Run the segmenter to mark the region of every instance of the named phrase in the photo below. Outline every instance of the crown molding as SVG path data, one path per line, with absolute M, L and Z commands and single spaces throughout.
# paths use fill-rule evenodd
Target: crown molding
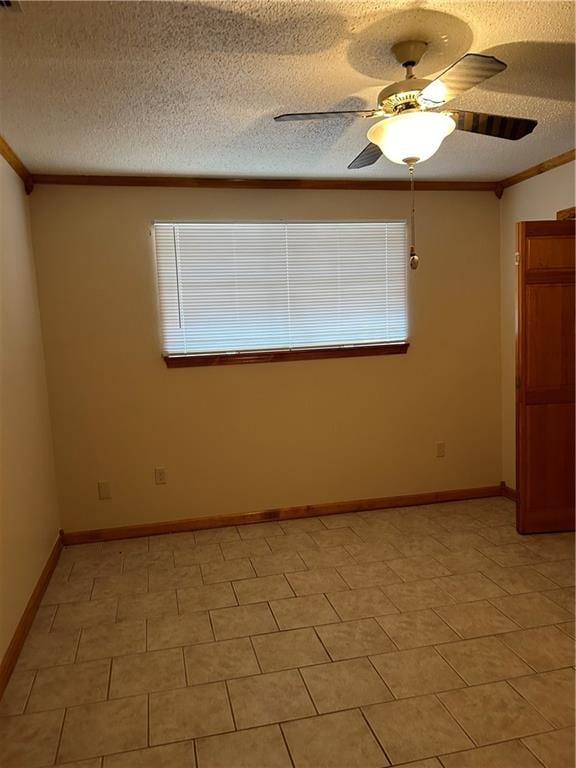
M 34 184 L 33 176 L 24 164 L 3 137 L 0 135 L 0 154 L 14 170 L 23 182 L 26 194 L 30 194 L 32 192 Z
M 576 159 L 576 149 L 575 148 L 540 163 L 505 179 L 498 182 L 496 192 L 497 196 L 500 197 L 505 189 L 520 183 L 533 177 L 544 173 L 562 165 L 572 162 Z
M 399 180 L 353 179 L 267 178 L 246 177 L 242 178 L 130 175 L 33 174 L 34 184 L 106 186 L 200 188 L 281 189 L 312 190 L 354 190 L 377 191 L 381 190 L 408 191 L 410 187 L 409 181 Z M 497 182 L 470 181 L 423 181 L 415 181 L 416 189 L 422 191 L 495 191 Z
M 393 191 L 408 191 L 410 187 L 409 181 L 400 180 L 335 178 L 271 178 L 249 177 L 240 178 L 228 177 L 196 177 L 172 175 L 123 175 L 119 174 L 97 175 L 71 174 L 38 174 L 30 172 L 7 142 L 0 135 L 0 153 L 22 180 L 27 194 L 31 193 L 36 184 L 79 186 L 100 186 L 188 188 L 327 190 Z M 474 181 L 422 180 L 414 182 L 416 190 L 429 191 L 494 192 L 500 199 L 505 189 L 560 166 L 576 160 L 576 148 L 561 154 L 499 181 Z

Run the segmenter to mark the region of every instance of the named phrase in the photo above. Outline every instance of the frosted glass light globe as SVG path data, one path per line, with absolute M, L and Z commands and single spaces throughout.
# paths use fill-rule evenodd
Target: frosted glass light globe
M 455 130 L 456 124 L 454 120 L 450 115 L 439 113 L 418 111 L 414 110 L 405 112 L 383 120 L 373 125 L 366 134 L 369 141 L 379 146 L 385 156 L 393 162 L 400 164 L 422 162 L 430 158 L 439 148 L 443 140 Z

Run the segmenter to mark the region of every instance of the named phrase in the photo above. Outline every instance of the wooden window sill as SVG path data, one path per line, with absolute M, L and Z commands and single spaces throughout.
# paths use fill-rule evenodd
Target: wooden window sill
M 165 355 L 164 360 L 167 367 L 172 368 L 224 365 L 246 364 L 336 358 L 400 354 L 405 354 L 409 347 L 409 342 L 401 342 L 397 343 L 387 343 L 359 346 L 295 349 L 289 350 L 253 351 L 230 353 L 215 353 L 191 355 Z

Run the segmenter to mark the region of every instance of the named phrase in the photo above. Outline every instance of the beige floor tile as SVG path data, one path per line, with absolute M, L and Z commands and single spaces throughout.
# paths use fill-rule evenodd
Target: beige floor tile
M 445 768 L 542 768 L 541 763 L 535 759 L 528 749 L 518 740 L 505 743 L 492 745 L 450 755 L 444 755 L 441 760 Z
M 381 543 L 362 543 L 364 544 L 347 545 L 346 549 L 352 556 L 356 562 L 360 564 L 364 563 L 381 562 L 398 559 L 402 557 L 402 553 L 397 548 L 391 544 Z
M 57 605 L 41 605 L 37 611 L 30 630 L 30 633 L 50 632 L 57 609 Z
M 351 708 L 392 700 L 392 695 L 368 659 L 363 658 L 334 662 L 303 668 L 301 672 L 319 714 Z
M 454 603 L 453 599 L 441 586 L 441 580 L 422 580 L 424 581 L 395 584 L 383 588 L 385 593 L 400 611 L 415 611 Z
M 196 743 L 198 758 L 198 768 L 292 768 L 292 764 L 281 733 L 279 726 L 271 725 L 239 732 L 201 738 Z
M 122 569 L 123 557 L 119 554 L 91 559 L 84 559 L 75 561 L 70 574 L 70 580 L 81 580 L 92 579 L 96 577 L 111 577 L 120 575 Z
M 342 620 L 349 620 L 374 617 L 389 614 L 397 614 L 398 610 L 380 588 L 373 587 L 364 589 L 357 589 L 340 592 L 330 592 L 327 597 L 339 615 Z
M 176 567 L 188 566 L 212 562 L 220 562 L 224 559 L 219 544 L 199 544 L 197 545 L 185 547 L 175 550 L 174 557 Z
M 546 768 L 567 768 L 575 764 L 575 755 L 574 734 L 573 727 L 523 739 L 523 743 L 529 748 L 532 753 L 536 755 Z
M 487 540 L 478 534 L 470 532 L 455 532 L 449 533 L 436 534 L 435 537 L 444 547 L 453 552 L 458 552 L 463 550 L 478 549 L 488 546 Z
M 529 628 L 568 621 L 572 618 L 571 614 L 540 593 L 526 593 L 528 594 L 513 595 L 491 600 L 492 604 L 522 628 Z
M 325 527 L 318 517 L 310 517 L 308 518 L 298 518 L 280 521 L 279 524 L 287 534 L 316 531 L 325 529 Z
M 209 614 L 205 612 L 193 612 L 180 615 L 147 619 L 147 647 L 149 651 L 167 648 L 191 645 L 213 641 L 214 639 Z
M 205 584 L 213 584 L 223 582 L 227 582 L 238 579 L 252 578 L 256 575 L 249 559 L 234 559 L 221 562 L 206 563 L 201 565 L 202 574 L 202 578 Z
M 370 657 L 372 663 L 396 699 L 429 694 L 464 687 L 465 683 L 437 652 L 434 648 L 426 647 L 387 653 Z
M 262 672 L 270 672 L 322 663 L 330 660 L 316 633 L 313 629 L 297 629 L 253 637 L 252 641 Z
M 56 709 L 105 700 L 107 695 L 110 672 L 110 660 L 106 659 L 42 669 L 38 671 L 27 706 L 27 712 L 36 712 Z
M 255 523 L 239 526 L 238 529 L 241 539 L 246 540 L 250 540 L 284 535 L 284 530 L 278 522 L 269 522 L 265 523 Z
M 450 554 L 451 550 L 435 538 L 429 537 L 423 537 L 406 536 L 396 539 L 394 544 L 405 557 L 428 556 L 437 556 Z M 453 536 L 459 536 L 462 534 L 445 534 Z
M 541 562 L 541 558 L 522 544 L 507 544 L 499 546 L 494 546 L 482 548 L 483 553 L 499 565 L 505 567 L 526 565 Z
M 566 587 L 544 592 L 544 595 L 571 614 L 574 615 L 576 611 L 575 600 L 575 587 Z
M 293 591 L 284 574 L 275 575 L 242 580 L 233 582 L 233 586 L 239 604 L 244 604 L 262 602 L 294 596 Z
M 227 560 L 243 558 L 250 558 L 251 556 L 271 554 L 272 551 L 265 539 L 261 538 L 257 538 L 245 541 L 238 541 L 224 542 L 220 545 L 224 558 Z
M 258 556 L 252 557 L 252 564 L 258 576 L 266 576 L 306 570 L 306 566 L 299 553 L 295 552 L 281 552 L 268 555 Z
M 190 566 L 179 566 L 172 568 L 165 568 L 156 566 L 152 566 L 148 569 L 149 575 L 149 588 L 150 592 L 158 592 L 200 585 L 202 584 L 202 579 L 199 565 L 192 565 Z
M 288 574 L 287 578 L 295 594 L 299 596 L 303 596 L 334 591 L 348 590 L 349 588 L 335 568 L 324 568 Z
M 117 699 L 155 691 L 169 690 L 186 686 L 186 677 L 184 667 L 183 654 L 181 648 L 175 648 L 117 657 L 113 659 L 111 677 L 109 699 Z
M 71 603 L 83 601 L 90 599 L 94 583 L 93 579 L 82 580 L 78 579 L 73 581 L 51 581 L 46 591 L 42 600 L 42 604 L 47 605 L 51 605 L 63 603 Z
M 568 668 L 519 678 L 509 681 L 511 686 L 516 690 L 538 710 L 554 727 L 559 728 L 573 726 L 575 721 L 574 692 L 574 672 L 573 668 Z
M 120 595 L 141 594 L 148 592 L 148 572 L 146 568 L 112 576 L 98 577 L 94 580 L 94 588 L 92 592 L 92 599 L 100 599 L 113 598 Z
M 574 545 L 574 534 L 542 534 L 539 536 L 527 536 L 525 544 L 527 548 L 543 560 L 554 562 L 565 560 L 574 559 L 575 554 Z
M 290 533 L 283 536 L 276 536 L 266 540 L 272 552 L 297 552 L 310 549 L 315 549 L 318 547 L 308 532 L 301 532 L 299 533 Z
M 388 566 L 405 581 L 414 581 L 450 575 L 450 571 L 443 566 L 435 559 L 429 556 L 420 556 L 418 557 L 410 557 L 388 561 Z
M 194 742 L 187 741 L 162 746 L 149 748 L 105 757 L 103 763 L 103 768 L 195 768 Z
M 517 533 L 515 525 L 504 525 L 506 526 L 490 527 L 485 527 L 482 531 L 482 536 L 493 545 L 502 545 L 516 543 L 523 543 L 526 539 L 526 537 Z
M 159 551 L 136 553 L 130 554 L 125 557 L 123 567 L 124 572 L 128 572 L 134 570 L 139 570 L 151 567 L 162 568 L 173 568 L 175 564 L 174 557 L 172 551 Z
M 118 607 L 118 600 L 115 598 L 87 601 L 75 603 L 65 603 L 59 605 L 53 624 L 53 630 L 71 631 L 85 627 L 93 626 L 106 623 L 112 623 L 116 620 L 116 616 Z
M 313 704 L 307 692 L 300 674 L 297 670 L 288 670 L 228 681 L 228 688 L 237 726 L 240 729 L 300 718 L 316 714 Z
M 147 696 L 139 696 L 131 698 L 87 704 L 67 709 L 58 756 L 58 762 L 63 763 L 119 752 L 143 748 L 147 746 L 148 729 Z
M 178 612 L 178 606 L 176 598 L 176 590 L 169 590 L 139 595 L 121 596 L 118 603 L 118 620 L 131 620 L 144 619 L 162 616 L 176 615 Z
M 181 612 L 204 611 L 237 605 L 235 594 L 230 583 L 221 583 L 223 584 L 205 585 L 181 589 L 177 590 L 178 602 Z
M 166 534 L 160 534 L 150 537 L 148 551 L 152 552 L 163 551 L 175 551 L 188 548 L 195 545 L 194 531 L 185 531 L 185 532 Z
M 497 634 L 512 631 L 519 629 L 517 625 L 487 601 L 480 601 L 471 603 L 464 603 L 452 606 L 439 607 L 435 609 L 437 614 L 459 634 L 464 638 L 471 638 Z
M 550 580 L 554 582 L 559 586 L 566 587 L 575 586 L 575 567 L 574 560 L 564 560 L 564 561 L 548 563 L 534 566 L 536 570 Z
M 149 537 L 137 537 L 139 538 L 121 539 L 101 542 L 100 549 L 102 555 L 107 556 L 111 554 L 119 554 L 125 556 L 132 554 L 149 552 Z
M 231 731 L 235 728 L 224 682 L 218 682 L 165 692 L 150 694 L 149 698 L 150 718 L 150 746 Z
M 481 573 L 473 573 L 469 574 L 460 574 L 441 578 L 436 580 L 436 583 L 458 603 L 477 601 L 492 598 L 497 598 L 506 594 L 500 587 Z
M 470 748 L 474 745 L 435 696 L 425 696 L 374 705 L 364 708 L 364 712 L 372 728 L 393 764 L 421 759 L 458 750 Z
M 437 650 L 469 685 L 474 685 L 502 680 L 532 673 L 531 668 L 526 664 L 497 637 L 485 637 L 440 645 Z
M 223 640 L 273 632 L 277 630 L 277 625 L 267 603 L 258 603 L 214 610 L 210 612 L 213 629 L 216 640 Z
M 14 715 L 19 715 L 23 713 L 35 678 L 35 670 L 15 669 L 12 673 L 7 685 L 0 699 L 0 717 Z
M 403 764 L 402 768 L 442 768 L 441 764 L 437 758 L 430 758 L 424 760 L 407 763 Z
M 71 762 L 65 763 L 65 768 L 102 768 L 103 763 L 101 757 L 91 759 Z M 133 754 L 132 752 L 127 754 Z
M 453 716 L 479 747 L 494 742 L 515 739 L 551 729 L 550 725 L 536 710 L 505 682 L 497 682 L 439 694 L 437 695 Z
M 493 561 L 489 559 L 477 550 L 472 549 L 443 555 L 436 555 L 435 558 L 443 567 L 453 575 L 464 573 L 483 571 L 487 569 L 495 567 Z
M 248 676 L 258 674 L 260 670 L 249 637 L 192 646 L 184 649 L 188 685 L 194 685 Z
M 318 626 L 316 630 L 323 644 L 333 660 L 339 660 L 381 653 L 395 650 L 395 647 L 386 634 L 374 619 L 363 619 L 361 620 Z
M 334 567 L 354 564 L 354 560 L 347 550 L 343 546 L 326 549 L 320 549 L 300 550 L 299 554 L 309 569 L 320 569 L 328 567 Z
M 349 586 L 353 589 L 398 583 L 402 579 L 389 567 L 388 563 L 380 562 L 369 563 L 347 566 L 343 566 L 338 569 L 340 573 Z
M 503 567 L 495 565 L 489 566 L 491 567 L 479 569 L 489 578 L 510 594 L 518 594 L 530 592 L 542 591 L 548 589 L 554 589 L 555 584 L 540 573 L 532 566 Z
M 17 665 L 17 669 L 35 669 L 73 663 L 75 658 L 80 632 L 78 631 L 69 632 L 31 633 L 29 634 L 19 655 Z
M 407 612 L 401 614 L 378 617 L 377 621 L 400 649 L 409 649 L 457 640 L 460 638 L 433 610 L 427 610 Z
M 56 710 L 47 712 L 0 718 L 0 736 L 1 762 L 2 768 L 40 768 L 53 765 L 56 755 L 62 722 L 64 715 L 64 710 Z
M 389 763 L 361 714 L 358 710 L 350 710 L 287 723 L 281 726 L 294 761 L 296 768 L 372 768 L 385 768 Z
M 566 622 L 556 625 L 560 630 L 570 636 L 571 638 L 576 639 L 576 632 L 575 621 Z
M 339 618 L 325 596 L 320 594 L 303 597 L 297 597 L 271 601 L 270 605 L 280 629 L 293 629 L 303 627 L 337 622 Z
M 358 544 L 362 544 L 362 540 L 355 531 L 349 528 L 339 528 L 337 529 L 312 532 L 310 535 L 318 546 L 322 548 L 328 548 Z
M 325 528 L 330 530 L 344 528 L 350 528 L 356 525 L 363 525 L 367 523 L 355 512 L 348 513 L 337 513 L 320 516 L 320 520 Z
M 115 624 L 108 624 L 86 628 L 82 630 L 78 652 L 78 661 L 84 661 L 124 655 L 124 654 L 144 652 L 146 648 L 146 624 L 144 620 L 127 622 L 122 621 Z
M 528 629 L 508 634 L 502 636 L 502 641 L 534 669 L 540 672 L 566 667 L 574 664 L 574 641 L 566 634 L 562 632 L 555 626 Z
M 234 526 L 227 526 L 229 527 L 224 527 L 200 530 L 194 531 L 194 537 L 196 544 L 209 544 L 220 543 L 226 541 L 240 540 L 238 529 Z

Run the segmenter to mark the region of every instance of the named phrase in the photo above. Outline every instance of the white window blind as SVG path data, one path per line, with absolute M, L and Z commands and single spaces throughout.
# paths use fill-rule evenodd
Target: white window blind
M 164 353 L 168 356 L 247 351 L 333 347 L 405 341 L 407 336 L 406 265 L 406 226 L 404 221 L 386 222 L 334 222 L 198 223 L 154 223 Z

